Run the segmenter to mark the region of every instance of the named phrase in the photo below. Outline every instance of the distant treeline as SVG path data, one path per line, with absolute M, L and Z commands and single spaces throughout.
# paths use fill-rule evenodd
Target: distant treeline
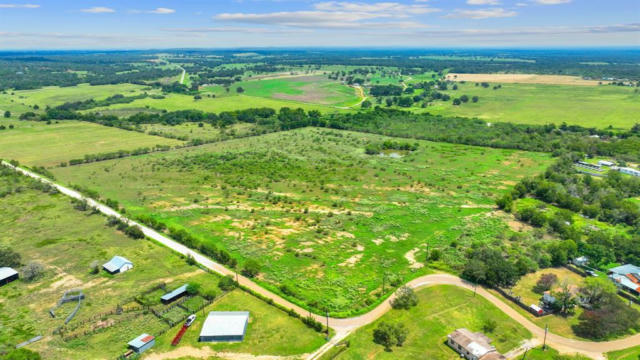
M 284 107 L 278 111 L 270 108 L 258 108 L 226 112 L 216 114 L 193 110 L 187 110 L 157 114 L 139 113 L 128 117 L 120 118 L 111 115 L 87 114 L 56 108 L 47 110 L 39 119 L 44 120 L 62 120 L 71 119 L 87 121 L 132 130 L 139 124 L 148 124 L 157 123 L 175 125 L 187 122 L 200 122 L 223 128 L 239 122 L 254 123 L 271 131 L 287 130 L 309 126 L 323 127 L 373 133 L 390 136 L 471 145 L 532 151 L 548 152 L 558 155 L 568 152 L 575 152 L 590 156 L 609 156 L 626 161 L 640 161 L 640 125 L 636 125 L 628 131 L 621 132 L 605 129 L 586 128 L 574 125 L 532 125 L 505 123 L 488 123 L 482 120 L 459 117 L 447 117 L 425 113 L 417 114 L 406 111 L 377 107 L 371 111 L 354 113 L 324 115 L 314 110 L 293 109 Z

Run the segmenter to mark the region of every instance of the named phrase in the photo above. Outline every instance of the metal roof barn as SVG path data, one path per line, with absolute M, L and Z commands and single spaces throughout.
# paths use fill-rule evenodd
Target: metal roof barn
M 199 338 L 199 342 L 236 342 L 243 341 L 245 335 L 249 317 L 249 312 L 245 311 L 231 312 L 219 312 L 213 311 L 209 313 L 202 327 Z
M 111 260 L 103 265 L 104 269 L 111 274 L 115 274 L 125 272 L 133 267 L 133 263 L 127 259 L 123 257 L 119 256 L 114 256 Z
M 7 284 L 13 281 L 18 279 L 18 272 L 15 270 L 9 267 L 0 267 L 0 286 Z
M 163 295 L 161 298 L 162 303 L 165 304 L 169 303 L 175 300 L 180 297 L 186 295 L 187 291 L 188 284 L 184 284 L 186 285 L 181 286 L 170 292 Z
M 129 348 L 137 353 L 141 353 L 145 351 L 154 346 L 155 342 L 155 337 L 151 335 L 144 333 L 128 343 Z

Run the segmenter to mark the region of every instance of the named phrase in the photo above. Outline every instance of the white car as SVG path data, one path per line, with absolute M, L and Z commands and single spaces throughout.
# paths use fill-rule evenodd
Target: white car
M 188 327 L 195 321 L 196 317 L 196 315 L 195 314 L 191 314 L 186 320 L 184 325 L 187 327 Z

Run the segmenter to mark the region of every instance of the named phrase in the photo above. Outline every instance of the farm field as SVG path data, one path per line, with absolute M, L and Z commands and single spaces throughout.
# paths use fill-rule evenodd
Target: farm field
M 458 84 L 458 90 L 445 91 L 453 98 L 466 94 L 470 98 L 477 95 L 480 100 L 476 103 L 469 102 L 455 107 L 449 102 L 437 102 L 425 109 L 414 109 L 418 111 L 426 111 L 435 114 L 477 117 L 490 122 L 508 122 L 530 124 L 544 124 L 553 123 L 560 126 L 563 122 L 572 125 L 579 125 L 587 127 L 605 128 L 611 126 L 615 128 L 631 128 L 638 120 L 635 115 L 640 111 L 640 95 L 633 88 L 614 86 L 584 86 L 525 84 L 502 84 L 501 89 L 484 88 L 471 82 Z
M 201 241 L 227 250 L 242 263 L 248 259 L 256 259 L 262 267 L 258 282 L 300 304 L 315 309 L 328 308 L 336 317 L 362 312 L 380 300 L 384 273 L 386 283 L 395 287 L 409 279 L 430 271 L 425 262 L 427 249 L 439 248 L 443 258 L 427 265 L 455 272 L 462 266 L 464 249 L 475 243 L 489 243 L 506 236 L 510 230 L 502 218 L 493 212 L 494 198 L 505 191 L 521 177 L 536 174 L 553 160 L 545 154 L 418 141 L 417 151 L 383 156 L 364 154 L 364 146 L 391 139 L 381 136 L 341 131 L 306 128 L 167 152 L 52 170 L 59 181 L 98 191 L 103 197 L 118 200 L 132 216 L 149 215 L 174 229 L 185 229 Z
M 127 104 L 116 104 L 106 107 L 98 107 L 91 110 L 91 112 L 108 110 L 138 108 L 146 108 L 171 111 L 184 110 L 191 109 L 217 113 L 225 111 L 232 111 L 253 108 L 267 107 L 275 109 L 279 109 L 283 107 L 298 108 L 302 108 L 306 110 L 318 110 L 324 113 L 328 113 L 340 111 L 339 109 L 329 106 L 304 103 L 296 101 L 280 99 L 273 99 L 256 96 L 239 95 L 211 98 L 204 96 L 199 100 L 195 100 L 193 96 L 180 94 L 168 94 L 162 99 L 157 99 L 149 98 L 139 99 Z
M 38 335 L 43 335 L 44 339 L 29 345 L 28 349 L 37 351 L 46 359 L 110 359 L 126 350 L 126 343 L 144 332 L 157 336 L 166 331 L 166 337 L 173 336 L 178 327 L 171 328 L 165 321 L 178 321 L 190 313 L 180 308 L 175 308 L 160 317 L 137 309 L 142 302 L 159 312 L 168 309 L 158 301 L 162 294 L 186 283 L 199 284 L 201 294 L 187 300 L 183 306 L 195 309 L 206 300 L 202 296 L 222 296 L 205 310 L 235 309 L 249 310 L 254 318 L 244 344 L 251 344 L 252 350 L 234 344 L 217 346 L 217 350 L 250 352 L 257 355 L 291 355 L 309 352 L 324 343 L 324 336 L 308 328 L 300 321 L 246 293 L 237 290 L 225 296 L 217 286 L 219 277 L 200 270 L 169 250 L 148 240 L 134 240 L 107 226 L 105 217 L 74 209 L 68 198 L 60 194 L 50 195 L 26 187 L 33 182 L 9 171 L 0 175 L 3 185 L 23 186 L 23 191 L 5 196 L 0 204 L 0 210 L 4 215 L 0 223 L 5 229 L 0 236 L 0 246 L 9 246 L 20 254 L 23 263 L 36 261 L 45 266 L 44 276 L 32 282 L 18 280 L 0 288 L 0 319 L 3 325 L 0 329 L 0 351 Z M 72 303 L 66 304 L 55 311 L 57 318 L 52 318 L 48 313 L 65 291 L 81 288 L 86 297 L 77 314 L 64 329 L 63 336 L 53 333 L 76 306 Z M 103 263 L 115 255 L 126 256 L 134 265 L 133 269 L 119 275 L 110 275 L 101 270 L 95 275 L 90 270 L 92 262 Z M 200 322 L 191 329 L 192 333 L 199 332 Z M 119 315 L 113 313 L 119 305 L 124 312 Z M 254 329 L 256 322 L 261 326 Z M 156 288 L 163 285 L 165 290 Z
M 445 76 L 447 80 L 462 82 L 460 81 L 477 82 L 504 83 L 542 84 L 563 85 L 597 86 L 606 81 L 586 79 L 577 76 L 555 75 L 523 74 L 470 74 L 450 73 Z
M 82 158 L 87 154 L 105 153 L 121 150 L 132 150 L 144 147 L 154 147 L 158 145 L 166 145 L 173 146 L 183 144 L 180 140 L 169 139 L 157 136 L 152 136 L 132 131 L 128 131 L 86 122 L 74 121 L 61 121 L 48 124 L 44 122 L 22 121 L 0 119 L 0 124 L 7 126 L 14 124 L 14 128 L 3 131 L 0 146 L 0 158 L 17 160 L 28 166 L 53 166 L 73 159 Z
M 246 136 L 254 133 L 258 127 L 254 124 L 246 123 L 237 123 L 227 127 L 223 131 L 219 128 L 204 123 L 201 128 L 198 123 L 188 122 L 176 125 L 154 124 L 141 124 L 140 127 L 144 132 L 148 134 L 187 140 L 191 140 L 198 139 L 206 141 L 216 141 L 221 140 L 230 136 Z
M 522 341 L 530 338 L 531 334 L 523 327 L 508 317 L 497 308 L 481 297 L 474 297 L 473 292 L 452 286 L 441 285 L 421 289 L 416 291 L 419 301 L 418 305 L 408 310 L 391 310 L 376 321 L 357 330 L 346 339 L 351 345 L 346 348 L 337 347 L 325 355 L 322 359 L 423 359 L 446 360 L 460 359 L 459 354 L 445 344 L 446 336 L 457 328 L 467 328 L 472 331 L 483 331 L 484 324 L 490 319 L 496 322 L 495 330 L 486 334 L 492 339 L 498 351 L 505 353 L 519 346 Z M 408 336 L 402 347 L 394 347 L 392 352 L 385 352 L 383 346 L 373 343 L 373 331 L 380 322 L 397 323 L 404 324 L 408 330 Z
M 121 94 L 127 96 L 139 95 L 150 88 L 144 86 L 124 83 L 115 85 L 102 85 L 92 86 L 88 84 L 81 84 L 76 86 L 62 87 L 51 86 L 39 89 L 14 91 L 10 93 L 0 95 L 0 109 L 4 110 L 3 107 L 12 102 L 18 104 L 30 107 L 37 105 L 42 109 L 47 105 L 53 107 L 68 102 L 82 101 L 92 99 L 100 100 L 116 94 Z

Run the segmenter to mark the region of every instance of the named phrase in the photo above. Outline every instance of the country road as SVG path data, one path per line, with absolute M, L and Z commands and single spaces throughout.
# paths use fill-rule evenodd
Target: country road
M 184 82 L 185 77 L 186 73 L 186 70 L 184 68 L 180 67 L 181 70 L 182 68 L 182 74 L 180 80 L 180 84 L 183 84 Z
M 55 183 L 37 174 L 22 168 L 16 167 L 3 160 L 1 164 L 18 172 L 53 186 L 62 193 L 70 197 L 81 200 L 86 200 L 89 206 L 94 207 L 107 216 L 114 216 L 131 225 L 138 225 L 146 236 L 183 255 L 190 255 L 202 266 L 221 275 L 235 275 L 234 271 L 230 270 L 199 253 L 144 225 L 131 220 L 120 214 L 111 208 L 83 195 L 76 191 Z M 640 345 L 640 333 L 623 339 L 604 342 L 594 342 L 570 339 L 549 332 L 547 336 L 547 344 L 562 353 L 579 353 L 594 359 L 605 359 L 604 353 Z M 328 350 L 355 330 L 374 321 L 391 309 L 390 303 L 392 296 L 366 314 L 345 319 L 329 318 L 329 325 L 337 333 L 330 341 L 308 357 L 309 360 L 317 359 Z M 517 311 L 482 287 L 477 287 L 477 295 L 482 296 L 531 332 L 533 336 L 533 343 L 541 344 L 544 337 L 544 330 L 535 324 Z M 450 274 L 433 274 L 422 276 L 411 281 L 406 285 L 412 288 L 418 288 L 437 285 L 451 285 L 474 290 L 474 285 Z M 244 286 L 305 317 L 309 315 L 308 311 L 265 289 L 248 278 L 238 275 L 239 283 Z M 324 323 L 327 319 L 323 316 L 311 314 L 316 320 Z

